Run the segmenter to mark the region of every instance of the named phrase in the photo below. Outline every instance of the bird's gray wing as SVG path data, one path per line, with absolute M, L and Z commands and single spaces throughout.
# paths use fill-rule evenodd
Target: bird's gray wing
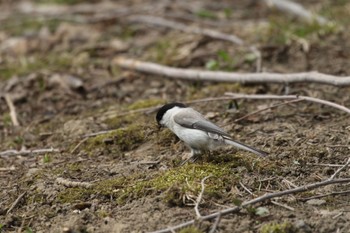
M 178 124 L 186 128 L 196 129 L 204 131 L 210 133 L 217 134 L 224 137 L 228 139 L 231 139 L 230 135 L 228 134 L 222 129 L 218 126 L 204 118 L 201 114 L 194 110 L 190 108 L 189 108 L 185 110 L 187 111 L 183 111 L 179 113 L 174 116 L 174 121 Z

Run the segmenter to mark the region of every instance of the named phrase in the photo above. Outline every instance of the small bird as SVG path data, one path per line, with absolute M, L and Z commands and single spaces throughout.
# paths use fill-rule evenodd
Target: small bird
M 204 116 L 192 108 L 188 107 L 182 103 L 175 102 L 166 104 L 159 109 L 156 116 L 156 119 L 159 126 L 168 128 L 190 147 L 191 151 L 191 157 L 185 161 L 186 163 L 189 159 L 193 160 L 204 151 L 211 150 L 220 145 L 231 145 L 236 147 L 253 153 L 260 156 L 266 156 L 268 153 L 233 140 L 229 134 L 219 127 L 205 118 Z

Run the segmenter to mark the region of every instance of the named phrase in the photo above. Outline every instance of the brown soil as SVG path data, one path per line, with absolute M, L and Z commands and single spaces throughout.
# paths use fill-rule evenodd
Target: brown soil
M 254 73 L 255 65 L 246 49 L 230 43 L 159 27 L 126 21 L 126 14 L 152 14 L 191 25 L 195 25 L 237 35 L 250 44 L 256 44 L 263 54 L 263 70 L 271 72 L 287 72 L 316 71 L 342 76 L 350 75 L 350 34 L 345 19 L 350 6 L 347 1 L 302 1 L 305 7 L 334 20 L 335 24 L 324 26 L 308 25 L 253 1 L 223 1 L 219 4 L 208 1 L 120 1 L 110 2 L 61 0 L 61 5 L 48 5 L 43 1 L 34 1 L 35 7 L 22 2 L 0 1 L 0 94 L 10 93 L 14 103 L 20 126 L 13 126 L 5 98 L 0 98 L 0 152 L 9 150 L 57 148 L 59 153 L 0 156 L 0 232 L 146 232 L 165 228 L 196 218 L 193 203 L 200 191 L 200 181 L 211 173 L 199 210 L 203 216 L 264 194 L 284 190 L 326 179 L 338 168 L 321 164 L 343 164 L 349 156 L 350 142 L 350 124 L 349 115 L 333 108 L 307 102 L 294 103 L 257 114 L 236 123 L 233 121 L 253 111 L 278 103 L 274 101 L 238 101 L 238 110 L 232 101 L 215 101 L 190 105 L 228 131 L 237 140 L 269 152 L 269 157 L 263 158 L 232 148 L 224 148 L 181 167 L 181 160 L 189 150 L 166 129 L 158 131 L 153 110 L 134 114 L 130 111 L 174 101 L 185 101 L 209 97 L 222 96 L 225 91 L 266 94 L 284 94 L 286 87 L 274 84 L 248 85 L 169 80 L 164 77 L 123 70 L 110 63 L 118 55 L 184 68 L 211 69 Z M 274 199 L 290 209 L 268 202 L 260 203 L 237 213 L 222 217 L 216 232 L 347 232 L 350 227 L 349 195 L 329 196 L 306 202 L 302 199 L 321 194 L 349 190 L 349 184 L 338 184 Z M 306 95 L 328 100 L 350 107 L 350 88 L 301 83 L 288 86 L 288 93 Z M 197 222 L 195 227 L 182 232 L 209 232 L 214 222 Z M 58 182 L 57 178 L 73 181 L 91 183 L 91 187 L 70 187 Z M 111 129 L 115 131 L 83 140 L 83 135 Z M 267 208 L 268 213 L 258 214 L 259 207 Z M 344 170 L 339 176 L 348 177 L 350 171 Z M 12 204 L 24 193 L 22 197 L 12 209 Z M 253 193 L 248 193 L 241 183 Z M 42 8 L 52 6 L 51 11 Z

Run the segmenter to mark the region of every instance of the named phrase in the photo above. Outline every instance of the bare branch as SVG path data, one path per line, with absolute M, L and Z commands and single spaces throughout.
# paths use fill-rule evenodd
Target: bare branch
M 257 99 L 261 100 L 263 99 L 286 100 L 298 100 L 296 99 L 304 100 L 317 103 L 335 108 L 336 108 L 345 112 L 350 113 L 350 109 L 344 106 L 328 101 L 320 99 L 313 97 L 304 96 L 292 95 L 270 95 L 248 94 L 244 94 L 227 92 L 225 95 L 230 96 L 234 99 Z
M 294 211 L 295 209 L 294 208 L 284 204 L 282 204 L 278 202 L 271 200 L 271 203 L 278 206 L 282 207 L 289 210 Z
M 158 17 L 146 15 L 134 15 L 130 17 L 129 16 L 129 20 L 133 22 L 146 23 L 164 27 L 166 27 L 182 31 L 188 33 L 203 35 L 212 38 L 227 41 L 242 46 L 246 46 L 245 42 L 237 36 L 231 34 L 227 34 L 217 31 L 210 29 L 201 28 L 193 26 L 190 26 Z M 257 62 L 257 72 L 261 72 L 261 52 L 254 46 L 248 46 L 248 49 L 256 56 Z
M 286 0 L 262 0 L 270 7 L 275 7 L 280 10 L 289 14 L 296 16 L 302 20 L 311 23 L 315 22 L 315 21 L 321 25 L 324 25 L 330 22 L 325 18 L 321 16 L 312 13 L 306 9 L 301 5 L 292 1 Z
M 314 196 L 306 198 L 298 199 L 302 201 L 307 201 L 313 199 L 317 199 L 329 196 L 341 195 L 350 194 L 350 190 L 346 190 L 346 191 L 335 192 L 324 194 Z
M 252 192 L 253 191 L 250 191 L 240 180 L 239 183 L 245 191 L 247 191 L 250 195 L 255 196 Z
M 216 219 L 214 224 L 211 229 L 209 233 L 215 233 L 216 230 L 220 222 L 221 218 L 221 214 L 219 214 Z
M 238 122 L 242 120 L 258 113 L 260 113 L 267 110 L 279 107 L 279 106 L 286 105 L 288 104 L 302 101 L 302 99 L 295 99 L 297 100 L 292 100 L 281 103 L 280 103 L 273 105 L 270 106 L 262 109 L 257 110 L 248 114 L 246 114 L 246 115 L 234 120 L 234 122 Z
M 8 106 L 10 111 L 10 115 L 12 122 L 14 126 L 20 126 L 20 125 L 17 118 L 16 110 L 11 97 L 9 94 L 5 94 L 4 97 Z
M 27 192 L 26 190 L 25 192 L 24 192 L 17 197 L 17 198 L 10 207 L 7 211 L 6 214 L 7 215 L 14 209 L 25 195 Z
M 309 72 L 285 74 L 275 73 L 243 73 L 207 71 L 189 69 L 175 68 L 158 64 L 131 59 L 127 59 L 122 57 L 118 57 L 113 59 L 112 63 L 121 67 L 147 73 L 162 75 L 170 78 L 190 80 L 196 80 L 222 82 L 256 83 L 281 83 L 279 84 L 298 83 L 304 82 L 307 83 L 317 83 L 338 86 L 350 86 L 350 77 L 341 77 L 315 72 Z
M 196 200 L 194 209 L 195 209 L 196 214 L 197 218 L 201 218 L 202 216 L 199 211 L 199 205 L 202 199 L 205 189 L 205 184 L 204 182 L 209 178 L 213 176 L 211 174 L 210 176 L 204 177 L 201 182 L 201 191 Z
M 341 171 L 347 168 L 350 163 L 350 158 L 348 158 L 347 162 L 341 167 L 337 169 L 337 170 L 329 179 L 329 180 L 333 180 Z
M 59 176 L 56 180 L 57 183 L 60 184 L 61 184 L 67 187 L 80 187 L 89 188 L 93 185 L 91 183 L 85 182 L 70 181 L 60 177 Z
M 208 220 L 216 218 L 220 215 L 222 216 L 240 211 L 244 207 L 251 205 L 278 197 L 307 191 L 315 189 L 321 187 L 333 184 L 350 183 L 350 178 L 346 178 L 334 179 L 334 178 L 340 171 L 344 169 L 348 166 L 350 162 L 350 157 L 346 163 L 340 168 L 328 179 L 319 182 L 308 184 L 288 190 L 277 192 L 265 194 L 256 198 L 244 202 L 239 206 L 229 208 L 201 217 L 201 220 Z M 160 233 L 171 232 L 171 230 L 181 229 L 182 228 L 194 224 L 195 220 L 191 220 L 172 227 L 152 232 L 155 233 Z
M 50 153 L 61 152 L 57 149 L 51 148 L 47 149 L 43 149 L 29 150 L 23 150 L 19 151 L 15 150 L 9 150 L 1 152 L 0 151 L 0 156 L 20 156 L 32 154 L 41 154 Z

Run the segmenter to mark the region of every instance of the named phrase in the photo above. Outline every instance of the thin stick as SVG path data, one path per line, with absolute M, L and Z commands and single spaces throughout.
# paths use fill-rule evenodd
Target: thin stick
M 28 191 L 25 191 L 21 194 L 20 194 L 10 207 L 7 211 L 6 214 L 7 215 L 15 208 L 23 197 L 24 197 L 27 192 Z
M 1 152 L 0 151 L 0 156 L 20 156 L 32 154 L 40 154 L 51 153 L 60 152 L 59 149 L 49 148 L 50 149 L 45 149 L 27 150 L 23 150 L 19 151 L 15 150 L 9 150 Z
M 73 154 L 83 143 L 89 139 L 89 137 L 86 137 L 84 138 L 72 149 L 71 154 Z
M 286 0 L 262 0 L 270 7 L 274 7 L 282 11 L 297 17 L 304 21 L 308 22 L 309 23 L 313 23 L 316 21 L 319 25 L 324 25 L 330 22 L 327 19 L 323 17 L 310 12 L 301 5 L 292 1 Z
M 17 118 L 16 110 L 11 97 L 9 94 L 5 94 L 4 97 L 8 106 L 9 107 L 11 120 L 13 124 L 13 126 L 20 126 L 20 125 Z
M 313 97 L 304 96 L 292 95 L 269 95 L 249 94 L 245 94 L 226 92 L 228 93 L 225 93 L 226 96 L 230 96 L 234 99 L 253 99 L 264 100 L 268 99 L 281 100 L 287 99 L 292 100 L 298 100 L 296 99 L 304 100 L 317 103 L 335 108 L 341 110 L 350 114 L 350 109 L 342 105 L 336 104 L 336 103 L 320 99 Z
M 340 172 L 346 168 L 347 168 L 350 163 L 350 158 L 348 158 L 347 162 L 341 167 L 338 169 L 337 170 L 329 179 L 329 180 L 333 180 Z
M 295 83 L 317 83 L 338 86 L 350 86 L 350 76 L 344 77 L 340 77 L 316 72 L 290 73 L 291 74 L 269 73 L 240 73 L 216 71 L 208 71 L 189 69 L 175 68 L 154 63 L 140 61 L 133 59 L 129 59 L 122 57 L 116 57 L 111 63 L 127 69 L 130 69 L 142 72 L 160 75 L 165 77 L 177 79 L 194 80 L 221 82 L 257 83 L 278 83 L 282 84 Z M 156 77 L 154 76 L 146 76 L 149 77 Z
M 349 158 L 347 163 L 340 168 L 328 179 L 319 182 L 308 184 L 295 188 L 283 191 L 266 194 L 242 203 L 241 206 L 237 206 L 235 207 L 229 208 L 201 217 L 201 220 L 209 220 L 215 218 L 220 215 L 222 216 L 240 211 L 244 207 L 251 205 L 278 197 L 293 194 L 312 190 L 321 187 L 333 184 L 348 183 L 350 182 L 350 178 L 334 179 L 334 174 L 338 174 L 342 170 L 348 166 Z M 152 232 L 153 233 L 163 233 L 172 231 L 170 229 L 174 230 L 179 229 L 194 224 L 195 220 L 192 220 L 185 222 L 172 227 Z
M 0 167 L 0 172 L 8 171 L 12 171 L 16 170 L 15 166 L 12 165 L 11 167 Z
M 235 120 L 234 121 L 234 122 L 238 122 L 242 120 L 258 113 L 260 113 L 267 110 L 279 107 L 279 106 L 286 105 L 292 103 L 303 101 L 304 100 L 298 99 L 294 100 L 292 100 L 277 104 L 261 109 L 255 111 L 250 113 Z
M 243 188 L 243 189 L 249 193 L 250 195 L 254 196 L 254 195 L 243 183 L 239 181 L 239 183 Z
M 211 229 L 209 233 L 215 233 L 216 230 L 220 222 L 221 218 L 221 214 L 219 214 L 216 219 L 214 224 Z
M 332 167 L 341 167 L 344 165 L 336 164 L 330 164 L 316 163 L 307 163 L 307 165 L 316 166 Z
M 60 184 L 61 184 L 67 187 L 81 187 L 88 188 L 92 187 L 92 184 L 87 182 L 83 182 L 71 181 L 68 180 L 60 177 L 59 176 L 56 180 L 57 183 Z
M 313 199 L 317 199 L 329 196 L 341 195 L 348 194 L 350 193 L 350 190 L 345 190 L 347 191 L 335 192 L 324 194 L 318 195 L 306 198 L 298 199 L 302 201 L 307 201 Z
M 278 202 L 271 200 L 271 203 L 284 208 L 289 210 L 294 211 L 295 209 L 294 208 L 284 204 L 282 204 Z
M 201 218 L 202 216 L 199 211 L 199 205 L 202 199 L 205 189 L 205 181 L 209 178 L 213 176 L 211 174 L 210 176 L 204 177 L 201 182 L 201 191 L 196 200 L 194 209 L 195 209 L 196 214 L 197 218 Z
M 188 33 L 203 35 L 212 38 L 221 40 L 228 41 L 237 45 L 246 47 L 256 56 L 257 62 L 257 66 L 256 71 L 259 72 L 261 71 L 261 52 L 254 46 L 246 46 L 246 44 L 243 40 L 236 36 L 231 34 L 226 34 L 215 30 L 203 28 L 192 26 L 187 26 L 187 25 L 172 21 L 159 17 L 152 16 L 146 15 L 134 15 L 128 18 L 131 21 L 142 23 L 146 23 L 164 27 L 166 27 L 182 31 Z

